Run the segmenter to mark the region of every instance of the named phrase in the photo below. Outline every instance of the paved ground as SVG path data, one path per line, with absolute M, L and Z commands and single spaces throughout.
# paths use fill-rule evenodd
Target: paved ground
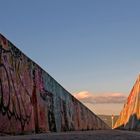
M 140 132 L 121 131 L 115 130 L 99 130 L 97 131 L 85 131 L 75 132 L 59 133 L 53 133 L 43 134 L 33 135 L 17 136 L 6 136 L 0 137 L 0 140 L 140 140 Z

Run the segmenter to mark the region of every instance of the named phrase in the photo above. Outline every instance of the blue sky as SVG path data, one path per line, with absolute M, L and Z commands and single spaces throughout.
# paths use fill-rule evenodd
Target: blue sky
M 140 67 L 140 7 L 140 0 L 35 0 L 11 0 L 13 1 L 5 0 L 0 0 L 1 9 L 0 10 L 0 32 L 10 40 L 20 49 L 49 73 L 69 91 L 72 93 L 83 91 L 90 91 L 94 93 L 120 92 L 128 95 L 139 73 Z

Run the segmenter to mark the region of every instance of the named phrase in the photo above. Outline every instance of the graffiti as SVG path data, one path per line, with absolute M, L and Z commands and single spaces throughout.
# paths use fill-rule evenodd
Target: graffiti
M 61 125 L 62 123 L 61 130 L 64 131 L 68 131 L 68 127 L 69 129 L 68 124 L 67 116 L 66 109 L 66 105 L 65 101 L 61 100 L 60 102 L 61 110 Z
M 115 129 L 119 129 L 132 130 L 139 130 L 140 126 L 140 75 L 139 75 L 132 89 L 122 110 L 119 117 L 114 126 Z
M 5 37 L 0 34 L 0 123 L 0 131 L 8 133 L 19 133 L 24 132 L 35 131 L 36 133 L 49 131 L 54 132 L 66 131 L 75 130 L 87 130 L 87 129 L 91 130 L 93 129 L 108 128 L 108 126 L 92 113 L 76 99 L 69 93 L 47 73 L 43 70 L 35 63 L 27 57 L 9 41 Z
M 1 57 L 0 68 L 0 106 L 0 110 L 3 116 L 7 115 L 7 116 L 9 120 L 13 117 L 14 117 L 14 119 L 20 122 L 22 131 L 24 130 L 25 124 L 29 124 L 30 119 L 31 115 L 31 112 L 27 111 L 26 103 L 23 98 L 21 94 L 21 92 L 25 92 L 23 93 L 27 95 L 25 96 L 29 96 L 29 95 L 28 91 L 25 87 L 21 79 L 20 73 L 19 73 L 15 71 L 19 71 L 20 65 L 20 61 L 15 59 L 17 59 L 20 57 L 19 52 L 17 49 L 10 49 L 8 50 L 4 49 L 0 44 L 0 53 Z M 8 64 L 9 56 L 16 60 L 17 61 L 13 64 L 13 62 L 10 66 L 6 66 L 7 62 Z M 19 83 L 18 84 L 19 86 L 16 85 L 14 80 L 15 72 L 16 74 L 16 79 Z M 19 92 L 18 90 L 20 90 L 20 94 Z M 12 46 L 11 48 L 13 48 Z M 29 98 L 31 97 L 27 97 Z

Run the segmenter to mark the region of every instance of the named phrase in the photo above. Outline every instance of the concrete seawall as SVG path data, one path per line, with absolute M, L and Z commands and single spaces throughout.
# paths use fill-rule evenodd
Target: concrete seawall
M 131 130 L 133 130 L 140 131 L 140 74 L 137 78 L 137 79 L 127 99 L 122 110 L 118 119 L 114 127 L 114 129 Z
M 86 107 L 80 102 L 76 99 L 67 91 L 54 79 L 46 72 L 42 69 L 34 62 L 24 54 L 9 41 L 5 37 L 0 34 L 0 133 L 11 133 L 36 132 L 36 133 L 41 132 L 59 132 L 68 131 L 85 130 L 108 129 L 108 127 L 105 123 Z

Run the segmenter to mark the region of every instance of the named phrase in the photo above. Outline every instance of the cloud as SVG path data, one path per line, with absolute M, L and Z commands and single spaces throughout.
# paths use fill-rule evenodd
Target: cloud
M 108 103 L 106 104 L 112 103 L 116 104 L 120 103 L 124 103 L 126 101 L 127 97 L 122 93 L 110 93 L 104 94 L 94 95 L 94 94 L 87 91 L 81 91 L 83 92 L 76 93 L 75 92 L 74 97 L 76 97 L 76 98 L 84 103 L 99 104 L 104 104 Z

